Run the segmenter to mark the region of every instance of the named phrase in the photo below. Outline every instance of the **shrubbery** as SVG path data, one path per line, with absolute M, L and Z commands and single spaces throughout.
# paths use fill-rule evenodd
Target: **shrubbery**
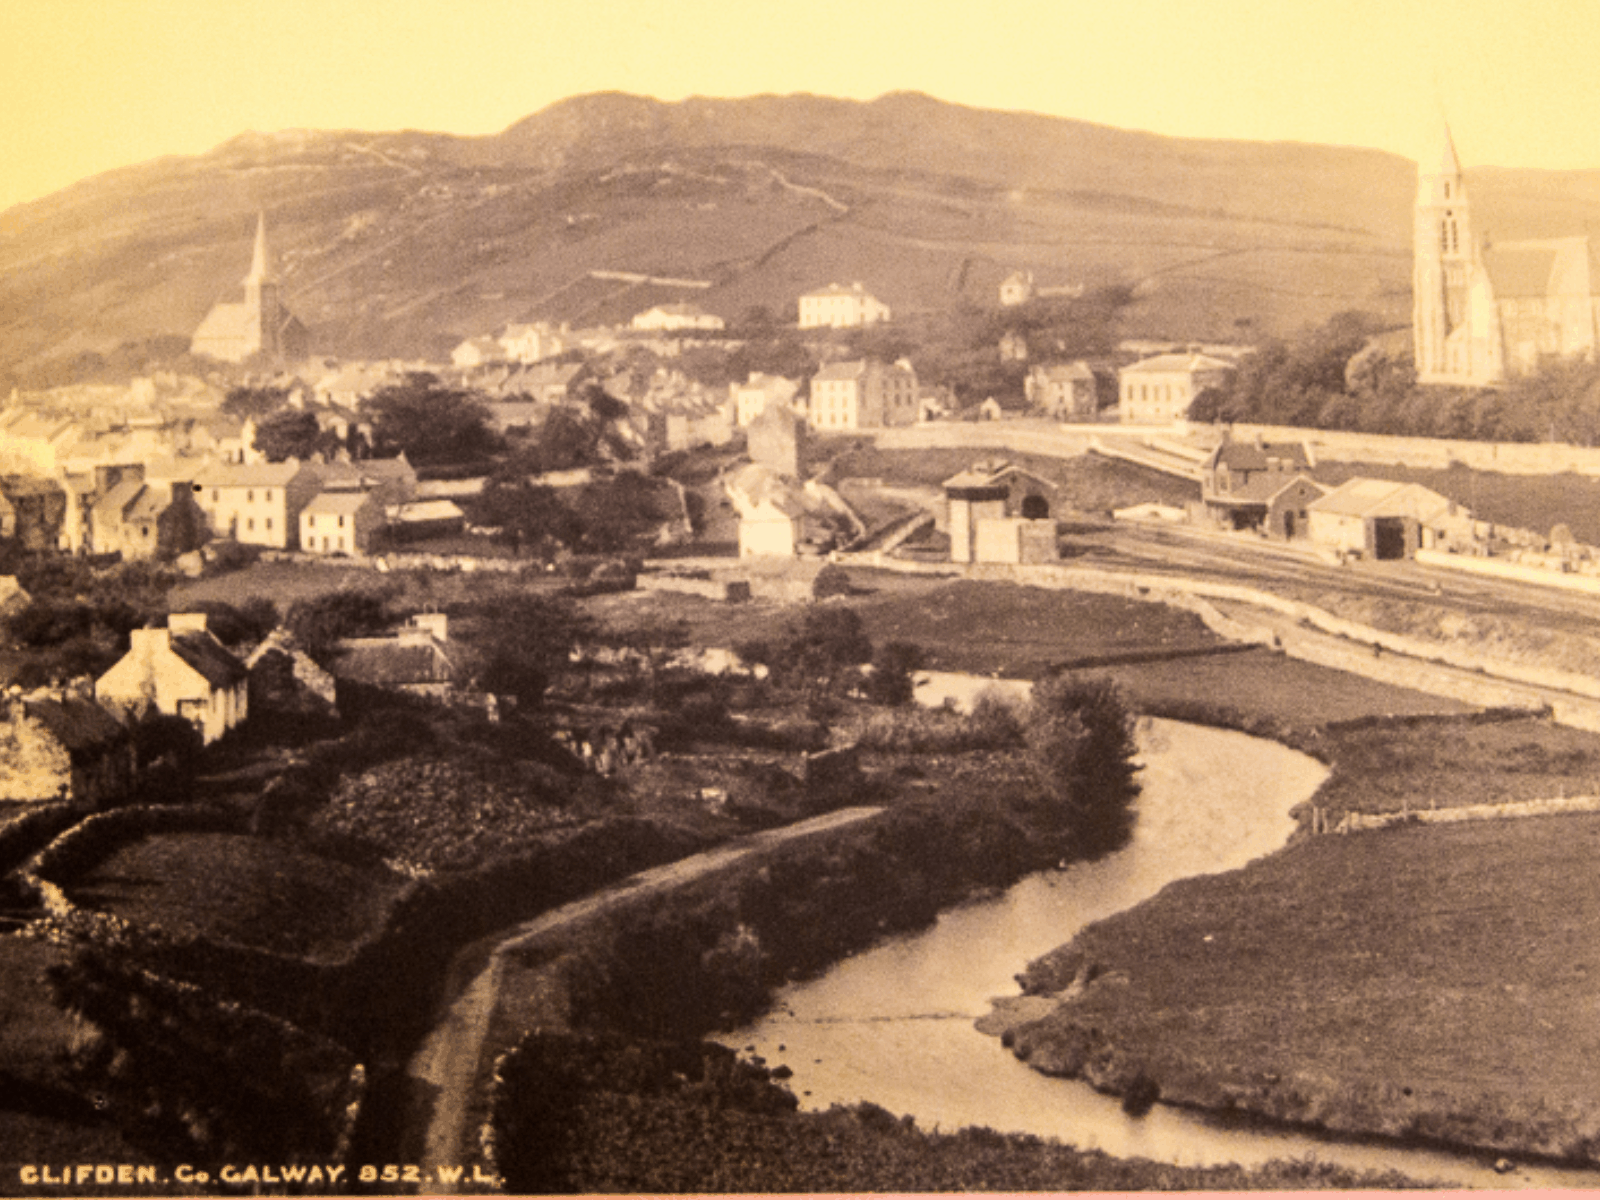
M 1125 842 L 1132 827 L 1132 804 L 1138 793 L 1133 759 L 1137 752 L 1131 715 L 1115 684 L 1103 678 L 1081 678 L 1063 674 L 1039 682 L 1034 688 L 1024 725 L 1024 737 L 1041 796 L 1084 850 L 1094 855 L 1118 848 Z

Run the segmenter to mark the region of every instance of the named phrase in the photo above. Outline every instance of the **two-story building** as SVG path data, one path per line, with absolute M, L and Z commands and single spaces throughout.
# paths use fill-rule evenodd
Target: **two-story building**
M 918 391 L 915 373 L 908 361 L 887 364 L 871 358 L 829 364 L 817 372 L 811 381 L 807 420 L 812 428 L 821 431 L 838 431 L 911 425 L 918 420 Z
M 195 482 L 197 486 L 195 497 L 206 516 L 213 535 L 243 543 L 281 549 L 297 548 L 300 513 L 322 488 L 321 474 L 310 465 L 291 459 L 281 463 L 221 464 L 200 473 Z
M 797 382 L 784 377 L 752 372 L 744 383 L 729 383 L 729 389 L 736 425 L 741 428 L 749 426 L 754 419 L 770 405 L 793 406 L 800 387 Z
M 1030 370 L 1024 381 L 1024 393 L 1030 405 L 1052 419 L 1060 421 L 1074 421 L 1093 420 L 1098 414 L 1098 384 L 1093 370 L 1083 360 L 1067 364 L 1039 365 Z
M 846 287 L 833 283 L 824 288 L 802 295 L 798 302 L 798 327 L 803 328 L 847 328 L 862 327 L 889 321 L 891 315 L 889 307 L 867 292 L 859 281 Z
M 1168 353 L 1144 359 L 1123 368 L 1119 374 L 1120 420 L 1126 424 L 1168 424 L 1184 419 L 1191 404 L 1206 389 L 1223 385 L 1234 369 L 1232 363 L 1200 353 Z
M 367 554 L 374 548 L 375 540 L 386 526 L 386 507 L 374 491 L 322 491 L 301 511 L 298 544 L 303 552 L 322 555 L 342 555 Z
M 726 327 L 723 318 L 703 311 L 696 306 L 684 302 L 656 306 L 635 315 L 630 322 L 632 329 L 648 331 L 721 331 Z

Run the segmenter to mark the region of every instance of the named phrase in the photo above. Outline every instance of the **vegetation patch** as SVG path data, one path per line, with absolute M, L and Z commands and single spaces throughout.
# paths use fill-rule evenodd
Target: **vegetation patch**
M 228 833 L 155 834 L 118 849 L 66 885 L 76 900 L 142 926 L 156 925 L 173 935 L 201 937 L 311 960 L 333 960 L 381 927 L 403 880 L 383 870 L 356 867 L 276 841 Z
M 1591 1015 L 1600 999 L 1600 977 L 1589 932 L 1600 919 L 1600 889 L 1587 866 L 1600 845 L 1600 818 L 1574 816 L 1443 827 L 1403 827 L 1377 833 L 1311 839 L 1235 872 L 1177 882 L 1143 905 L 1088 927 L 1073 942 L 1030 965 L 1020 979 L 1028 994 L 1053 995 L 1072 989 L 1051 1015 L 1012 1027 L 1006 1035 L 1016 1053 L 1044 1072 L 1080 1075 L 1109 1090 L 1124 1091 L 1141 1076 L 1157 1081 L 1162 1100 L 1258 1114 L 1348 1132 L 1430 1139 L 1497 1150 L 1597 1161 L 1594 1063 L 1600 1039 Z

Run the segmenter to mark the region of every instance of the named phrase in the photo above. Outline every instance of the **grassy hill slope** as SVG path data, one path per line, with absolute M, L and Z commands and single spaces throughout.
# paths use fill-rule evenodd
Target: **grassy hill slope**
M 519 320 L 617 321 L 664 298 L 689 299 L 731 320 L 757 304 L 788 315 L 799 293 L 832 281 L 861 280 L 899 313 L 994 301 L 998 281 L 1015 268 L 1033 269 L 1040 284 L 1131 282 L 1139 288 L 1126 333 L 1215 338 L 1291 330 L 1345 308 L 1366 308 L 1402 321 L 1409 311 L 1411 163 L 1376 151 L 1307 145 L 1180 140 L 1040 116 L 965 108 L 909 93 L 863 103 L 804 96 L 663 102 L 604 93 L 562 101 L 492 137 L 304 131 L 242 135 L 199 157 L 162 159 L 98 176 L 0 215 L 0 371 L 159 334 L 189 335 L 212 304 L 236 289 L 248 266 L 255 211 L 266 210 L 286 298 L 322 351 L 342 355 L 437 355 L 461 338 Z M 1600 211 L 1600 175 L 1541 175 L 1523 207 L 1564 227 Z M 596 269 L 703 279 L 711 288 L 667 293 L 588 277 Z M 1521 197 L 1524 173 L 1497 173 L 1488 182 L 1496 198 Z

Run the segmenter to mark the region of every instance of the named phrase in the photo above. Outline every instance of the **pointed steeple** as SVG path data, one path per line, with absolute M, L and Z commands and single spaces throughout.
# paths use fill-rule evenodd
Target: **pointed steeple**
M 1462 172 L 1459 160 L 1448 123 L 1441 117 L 1439 125 L 1439 149 L 1436 168 L 1433 173 L 1437 176 L 1446 176 L 1459 177 Z
M 266 239 L 264 212 L 259 212 L 252 262 L 249 274 L 244 281 L 246 287 L 277 282 L 271 271 Z

